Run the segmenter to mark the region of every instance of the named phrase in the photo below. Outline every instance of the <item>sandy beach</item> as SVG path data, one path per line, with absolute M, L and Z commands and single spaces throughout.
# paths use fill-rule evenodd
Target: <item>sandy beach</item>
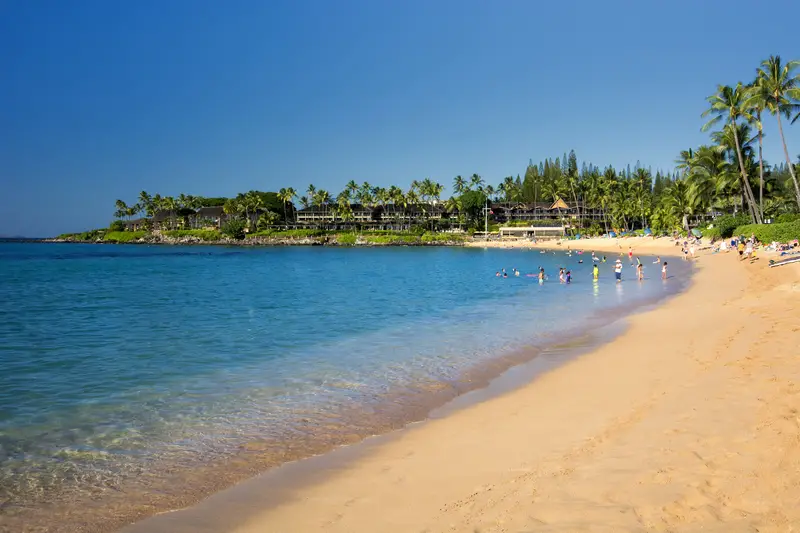
M 309 483 L 283 488 L 280 495 L 248 491 L 246 501 L 236 497 L 205 510 L 217 516 L 235 513 L 237 526 L 226 529 L 236 533 L 295 532 L 361 532 L 684 531 L 791 531 L 800 526 L 800 329 L 800 266 L 766 268 L 766 259 L 741 263 L 735 255 L 704 253 L 697 260 L 699 269 L 690 289 L 655 309 L 629 317 L 627 330 L 615 340 L 548 372 L 528 384 L 488 400 L 408 428 Z M 638 243 L 621 240 L 622 250 L 647 248 L 649 254 L 675 252 L 673 241 L 645 239 Z M 579 249 L 612 252 L 619 249 L 615 241 L 581 242 Z M 163 530 L 178 531 L 178 525 L 191 528 L 191 514 Z
M 703 255 L 693 288 L 657 309 L 630 318 L 630 328 L 616 341 L 550 372 L 525 387 L 411 429 L 336 474 L 297 493 L 296 498 L 255 514 L 237 533 L 305 531 L 355 532 L 464 531 L 789 531 L 800 525 L 800 361 L 797 357 L 800 344 L 800 269 L 792 265 L 769 270 L 762 261 L 740 263 L 733 254 Z M 582 248 L 613 251 L 615 244 L 606 240 Z M 632 247 L 654 249 L 660 241 L 643 239 Z

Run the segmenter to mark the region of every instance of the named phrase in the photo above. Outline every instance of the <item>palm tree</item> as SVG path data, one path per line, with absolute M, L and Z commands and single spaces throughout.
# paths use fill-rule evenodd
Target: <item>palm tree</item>
M 463 177 L 459 175 L 454 178 L 453 185 L 454 192 L 459 195 L 464 193 L 467 188 L 467 184 Z
M 321 190 L 317 191 L 316 196 L 316 202 L 323 210 L 323 215 L 326 215 L 328 210 L 328 205 L 331 198 L 329 192 L 321 189 Z
M 308 209 L 310 207 L 311 203 L 308 197 L 306 196 L 301 196 L 299 199 L 299 204 L 300 202 L 302 208 L 304 209 Z
M 478 174 L 474 173 L 470 178 L 469 189 L 475 188 L 477 190 L 481 190 L 485 181 Z
M 178 204 L 174 197 L 169 196 L 164 198 L 163 199 L 163 207 L 169 214 L 169 226 L 171 229 L 174 225 L 175 212 L 177 208 Z
M 759 180 L 759 211 L 763 221 L 764 215 L 763 199 L 764 183 L 763 144 L 763 129 L 762 114 L 767 106 L 768 96 L 760 83 L 760 79 L 758 76 L 753 84 L 747 88 L 747 98 L 744 105 L 752 112 L 753 118 L 753 122 L 757 129 L 758 133 Z
M 122 200 L 118 198 L 115 203 L 116 210 L 114 214 L 114 218 L 120 219 L 126 216 L 128 208 L 127 204 Z
M 735 147 L 740 169 L 743 187 L 750 210 L 752 219 L 757 223 L 761 223 L 761 218 L 755 206 L 755 201 L 746 172 L 738 137 L 737 118 L 742 118 L 746 120 L 752 120 L 751 116 L 744 107 L 745 90 L 740 82 L 734 87 L 719 85 L 717 93 L 706 98 L 710 107 L 702 113 L 702 116 L 714 115 L 702 128 L 702 131 L 706 131 L 721 120 L 732 125 L 735 143 Z
M 691 203 L 689 199 L 689 193 L 686 181 L 682 180 L 678 180 L 664 191 L 663 203 L 669 214 L 681 220 L 681 223 L 684 229 L 688 229 L 688 217 L 692 212 Z
M 278 193 L 278 198 L 283 202 L 284 206 L 284 219 L 288 224 L 287 204 L 291 204 L 296 196 L 296 192 L 293 188 L 289 187 L 290 188 L 281 188 Z
M 764 108 L 777 118 L 780 133 L 785 157 L 794 186 L 797 204 L 800 209 L 800 186 L 790 158 L 782 126 L 781 115 L 790 118 L 793 112 L 799 114 L 791 121 L 794 122 L 800 114 L 800 105 L 795 101 L 800 100 L 800 76 L 794 74 L 794 70 L 800 66 L 800 61 L 790 61 L 783 65 L 780 56 L 771 56 L 763 62 L 757 72 L 756 86 L 748 101 L 754 105 L 759 102 Z
M 751 134 L 750 128 L 748 123 L 741 123 L 736 128 L 731 124 L 727 124 L 719 131 L 713 132 L 711 135 L 712 140 L 719 146 L 715 147 L 726 157 L 730 159 L 732 165 L 736 166 L 737 162 L 737 154 L 735 148 L 738 139 L 746 176 L 750 176 L 754 170 L 752 142 L 756 139 Z M 746 201 L 749 202 L 746 190 L 741 182 L 737 183 L 736 180 L 731 181 L 732 176 L 725 176 L 730 179 L 724 189 L 740 195 L 742 199 L 742 210 L 744 211 Z M 753 199 L 753 205 L 755 210 L 755 203 Z M 748 186 L 751 185 L 748 179 Z
M 312 205 L 316 205 L 316 188 L 313 184 L 309 184 L 309 185 L 306 192 L 307 192 L 307 197 L 311 204 Z
M 345 189 L 348 193 L 348 198 L 354 198 L 359 189 L 359 188 L 358 184 L 353 180 L 351 180 L 346 184 Z

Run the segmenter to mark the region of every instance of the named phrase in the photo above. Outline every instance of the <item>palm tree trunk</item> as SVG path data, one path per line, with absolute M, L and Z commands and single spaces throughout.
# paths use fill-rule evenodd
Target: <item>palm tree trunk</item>
M 743 185 L 743 189 L 747 197 L 748 202 L 751 214 L 751 216 L 756 223 L 760 224 L 762 223 L 761 218 L 755 207 L 755 200 L 747 176 L 741 151 L 738 136 L 736 120 L 732 120 L 733 129 L 737 155 L 740 168 Z
M 763 164 L 763 136 L 761 120 L 761 112 L 757 111 L 757 117 L 759 129 L 758 130 L 759 152 L 759 209 L 762 220 L 764 219 L 763 200 L 764 177 Z
M 796 199 L 799 209 L 800 207 L 800 186 L 794 171 L 794 168 L 789 156 L 788 149 L 786 143 L 782 126 L 782 122 L 780 118 L 780 113 L 776 113 L 777 118 L 785 156 L 793 182 L 795 190 L 796 195 Z

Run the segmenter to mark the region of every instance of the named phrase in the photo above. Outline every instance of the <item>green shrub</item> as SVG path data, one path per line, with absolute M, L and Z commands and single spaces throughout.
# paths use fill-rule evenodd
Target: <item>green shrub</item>
M 775 220 L 776 223 L 787 223 L 791 222 L 800 221 L 800 213 L 783 213 L 785 214 L 778 215 Z
M 125 243 L 134 241 L 144 237 L 148 234 L 144 231 L 114 231 L 112 232 L 107 232 L 103 237 L 104 241 L 121 243 Z
M 112 232 L 118 232 L 125 231 L 125 226 L 122 220 L 114 220 L 109 226 L 108 230 Z
M 273 230 L 266 230 L 253 233 L 248 235 L 248 238 L 263 237 L 276 238 L 306 238 L 322 236 L 326 235 L 328 232 L 324 230 L 299 229 L 297 230 L 287 230 L 283 231 Z
M 420 237 L 413 235 L 405 234 L 407 235 L 387 235 L 365 236 L 364 239 L 367 243 L 374 244 L 416 244 L 420 242 Z
M 720 229 L 716 226 L 710 228 L 706 228 L 701 230 L 703 237 L 710 239 L 721 239 L 721 234 Z
M 357 236 L 352 233 L 347 233 L 345 234 L 340 234 L 336 235 L 336 242 L 340 245 L 355 245 L 357 240 Z
M 222 225 L 221 230 L 222 234 L 232 239 L 241 240 L 245 238 L 245 233 L 246 221 L 239 219 L 230 219 Z
M 761 243 L 770 243 L 774 241 L 781 242 L 785 242 L 800 238 L 800 221 L 793 221 L 795 222 L 767 224 L 750 224 L 737 227 L 734 233 L 736 235 L 743 235 L 747 237 L 754 235 Z
M 422 235 L 421 242 L 426 243 L 432 243 L 455 242 L 460 242 L 464 240 L 464 236 L 460 234 L 432 233 L 429 232 Z
M 719 232 L 719 236 L 723 238 L 729 238 L 733 235 L 736 228 L 740 226 L 750 224 L 751 220 L 749 216 L 743 213 L 740 213 L 735 216 L 733 215 L 724 215 L 717 218 L 711 223 Z
M 191 237 L 196 237 L 203 241 L 216 241 L 222 238 L 221 232 L 217 230 L 212 230 L 198 229 L 196 230 L 172 230 L 163 232 L 164 235 L 174 238 Z

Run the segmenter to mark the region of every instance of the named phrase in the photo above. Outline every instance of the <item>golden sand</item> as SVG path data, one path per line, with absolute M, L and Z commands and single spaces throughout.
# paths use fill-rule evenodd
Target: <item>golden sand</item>
M 731 254 L 700 255 L 693 287 L 658 308 L 629 318 L 629 329 L 611 343 L 555 369 L 519 389 L 406 430 L 318 482 L 298 488 L 278 505 L 254 504 L 250 517 L 235 533 L 297 532 L 388 533 L 398 532 L 703 531 L 789 531 L 800 529 L 800 272 L 797 264 L 769 269 L 764 258 L 751 264 Z M 649 254 L 675 252 L 672 241 L 662 239 L 612 240 L 571 243 L 571 248 L 611 252 L 647 248 Z

